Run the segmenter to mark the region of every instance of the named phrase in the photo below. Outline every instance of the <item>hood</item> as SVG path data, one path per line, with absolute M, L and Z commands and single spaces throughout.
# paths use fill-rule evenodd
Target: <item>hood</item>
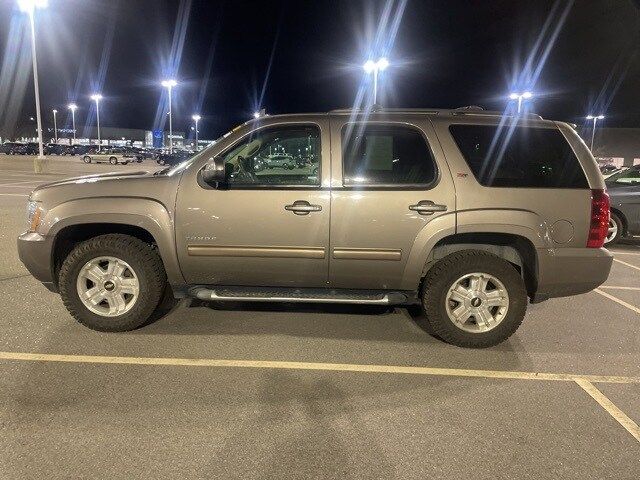
M 164 202 L 169 198 L 174 197 L 181 175 L 167 176 L 164 172 L 154 173 L 143 171 L 135 172 L 117 172 L 76 177 L 61 180 L 39 186 L 31 194 L 30 199 L 42 202 L 48 206 L 54 206 L 70 201 L 91 198 L 137 198 L 148 198 Z

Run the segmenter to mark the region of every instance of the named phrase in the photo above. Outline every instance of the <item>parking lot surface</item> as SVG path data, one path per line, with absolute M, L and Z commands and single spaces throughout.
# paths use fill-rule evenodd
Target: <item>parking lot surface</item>
M 421 322 L 402 308 L 273 304 L 200 305 L 182 301 L 152 325 L 126 334 L 97 333 L 77 324 L 65 310 L 60 299 L 32 278 L 17 258 L 15 238 L 25 227 L 25 205 L 28 194 L 38 184 L 74 175 L 114 170 L 111 165 L 85 165 L 73 157 L 50 160 L 43 174 L 32 174 L 32 158 L 0 158 L 0 464 L 1 479 L 50 478 L 519 478 L 637 479 L 640 469 L 640 240 L 630 240 L 614 248 L 615 260 L 609 279 L 597 292 L 531 305 L 521 328 L 504 344 L 485 350 L 466 350 L 444 344 L 423 331 Z M 117 167 L 124 170 L 157 169 L 157 164 L 147 163 Z

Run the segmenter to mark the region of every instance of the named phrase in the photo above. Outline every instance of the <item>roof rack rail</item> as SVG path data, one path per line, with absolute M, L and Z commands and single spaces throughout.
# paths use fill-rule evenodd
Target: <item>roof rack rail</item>
M 436 109 L 414 108 L 384 108 L 377 104 L 367 109 L 357 109 L 351 108 L 333 109 L 327 113 L 342 114 L 367 113 L 395 113 L 418 114 L 441 115 L 468 115 L 494 117 L 520 117 L 530 119 L 536 119 L 540 120 L 544 119 L 540 115 L 533 113 L 512 114 L 501 111 L 495 111 L 485 110 L 481 107 L 477 106 L 468 106 L 451 109 Z

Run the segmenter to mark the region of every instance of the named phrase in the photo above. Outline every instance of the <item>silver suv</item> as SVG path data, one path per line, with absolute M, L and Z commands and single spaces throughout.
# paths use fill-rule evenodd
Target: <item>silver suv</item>
M 604 182 L 592 155 L 571 126 L 532 115 L 514 117 L 478 110 L 384 110 L 378 111 L 337 110 L 329 113 L 267 116 L 243 124 L 188 161 L 155 174 L 115 173 L 70 179 L 39 187 L 29 196 L 28 231 L 18 238 L 20 258 L 33 275 L 60 295 L 71 314 L 84 325 L 100 331 L 126 331 L 146 324 L 167 288 L 176 296 L 219 301 L 265 301 L 421 305 L 435 335 L 448 342 L 464 347 L 488 347 L 511 336 L 523 320 L 527 303 L 587 292 L 606 281 L 613 258 L 602 246 L 608 231 L 609 205 Z M 311 156 L 317 161 L 295 169 L 256 169 L 255 162 L 272 152 Z

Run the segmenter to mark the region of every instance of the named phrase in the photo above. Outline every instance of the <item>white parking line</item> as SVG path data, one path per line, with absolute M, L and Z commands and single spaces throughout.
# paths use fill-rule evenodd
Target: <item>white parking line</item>
M 23 197 L 27 197 L 30 195 L 25 194 L 21 194 L 7 193 L 0 193 L 0 196 L 12 196 Z
M 619 423 L 640 443 L 640 427 L 614 404 L 590 382 L 582 379 L 574 381 L 586 392 Z
M 640 267 L 614 258 L 613 260 L 618 263 L 622 264 L 626 266 L 637 270 L 640 271 Z
M 618 298 L 603 291 L 598 288 L 593 291 L 623 306 L 635 312 L 636 313 L 640 314 L 640 308 L 639 308 L 624 301 Z
M 611 383 L 640 384 L 640 377 L 587 375 L 559 373 L 477 370 L 423 367 L 365 364 L 347 364 L 277 361 L 210 359 L 164 357 L 133 357 L 111 356 L 74 355 L 19 352 L 0 352 L 0 360 L 76 363 L 165 366 L 272 369 L 289 370 L 335 371 L 346 372 L 379 373 L 437 376 L 466 377 L 498 379 L 508 379 L 550 381 L 574 381 L 581 380 L 597 383 Z
M 22 181 L 18 181 L 4 184 L 0 184 L 0 187 L 4 187 L 23 186 L 20 184 L 34 184 L 36 185 L 42 182 L 35 180 L 24 180 Z
M 598 288 L 605 289 L 610 289 L 625 290 L 640 291 L 640 287 L 638 287 L 616 286 L 602 285 Z
M 640 253 L 632 252 L 621 252 L 615 251 L 617 252 L 611 252 L 615 255 L 627 255 L 636 256 L 640 256 Z

